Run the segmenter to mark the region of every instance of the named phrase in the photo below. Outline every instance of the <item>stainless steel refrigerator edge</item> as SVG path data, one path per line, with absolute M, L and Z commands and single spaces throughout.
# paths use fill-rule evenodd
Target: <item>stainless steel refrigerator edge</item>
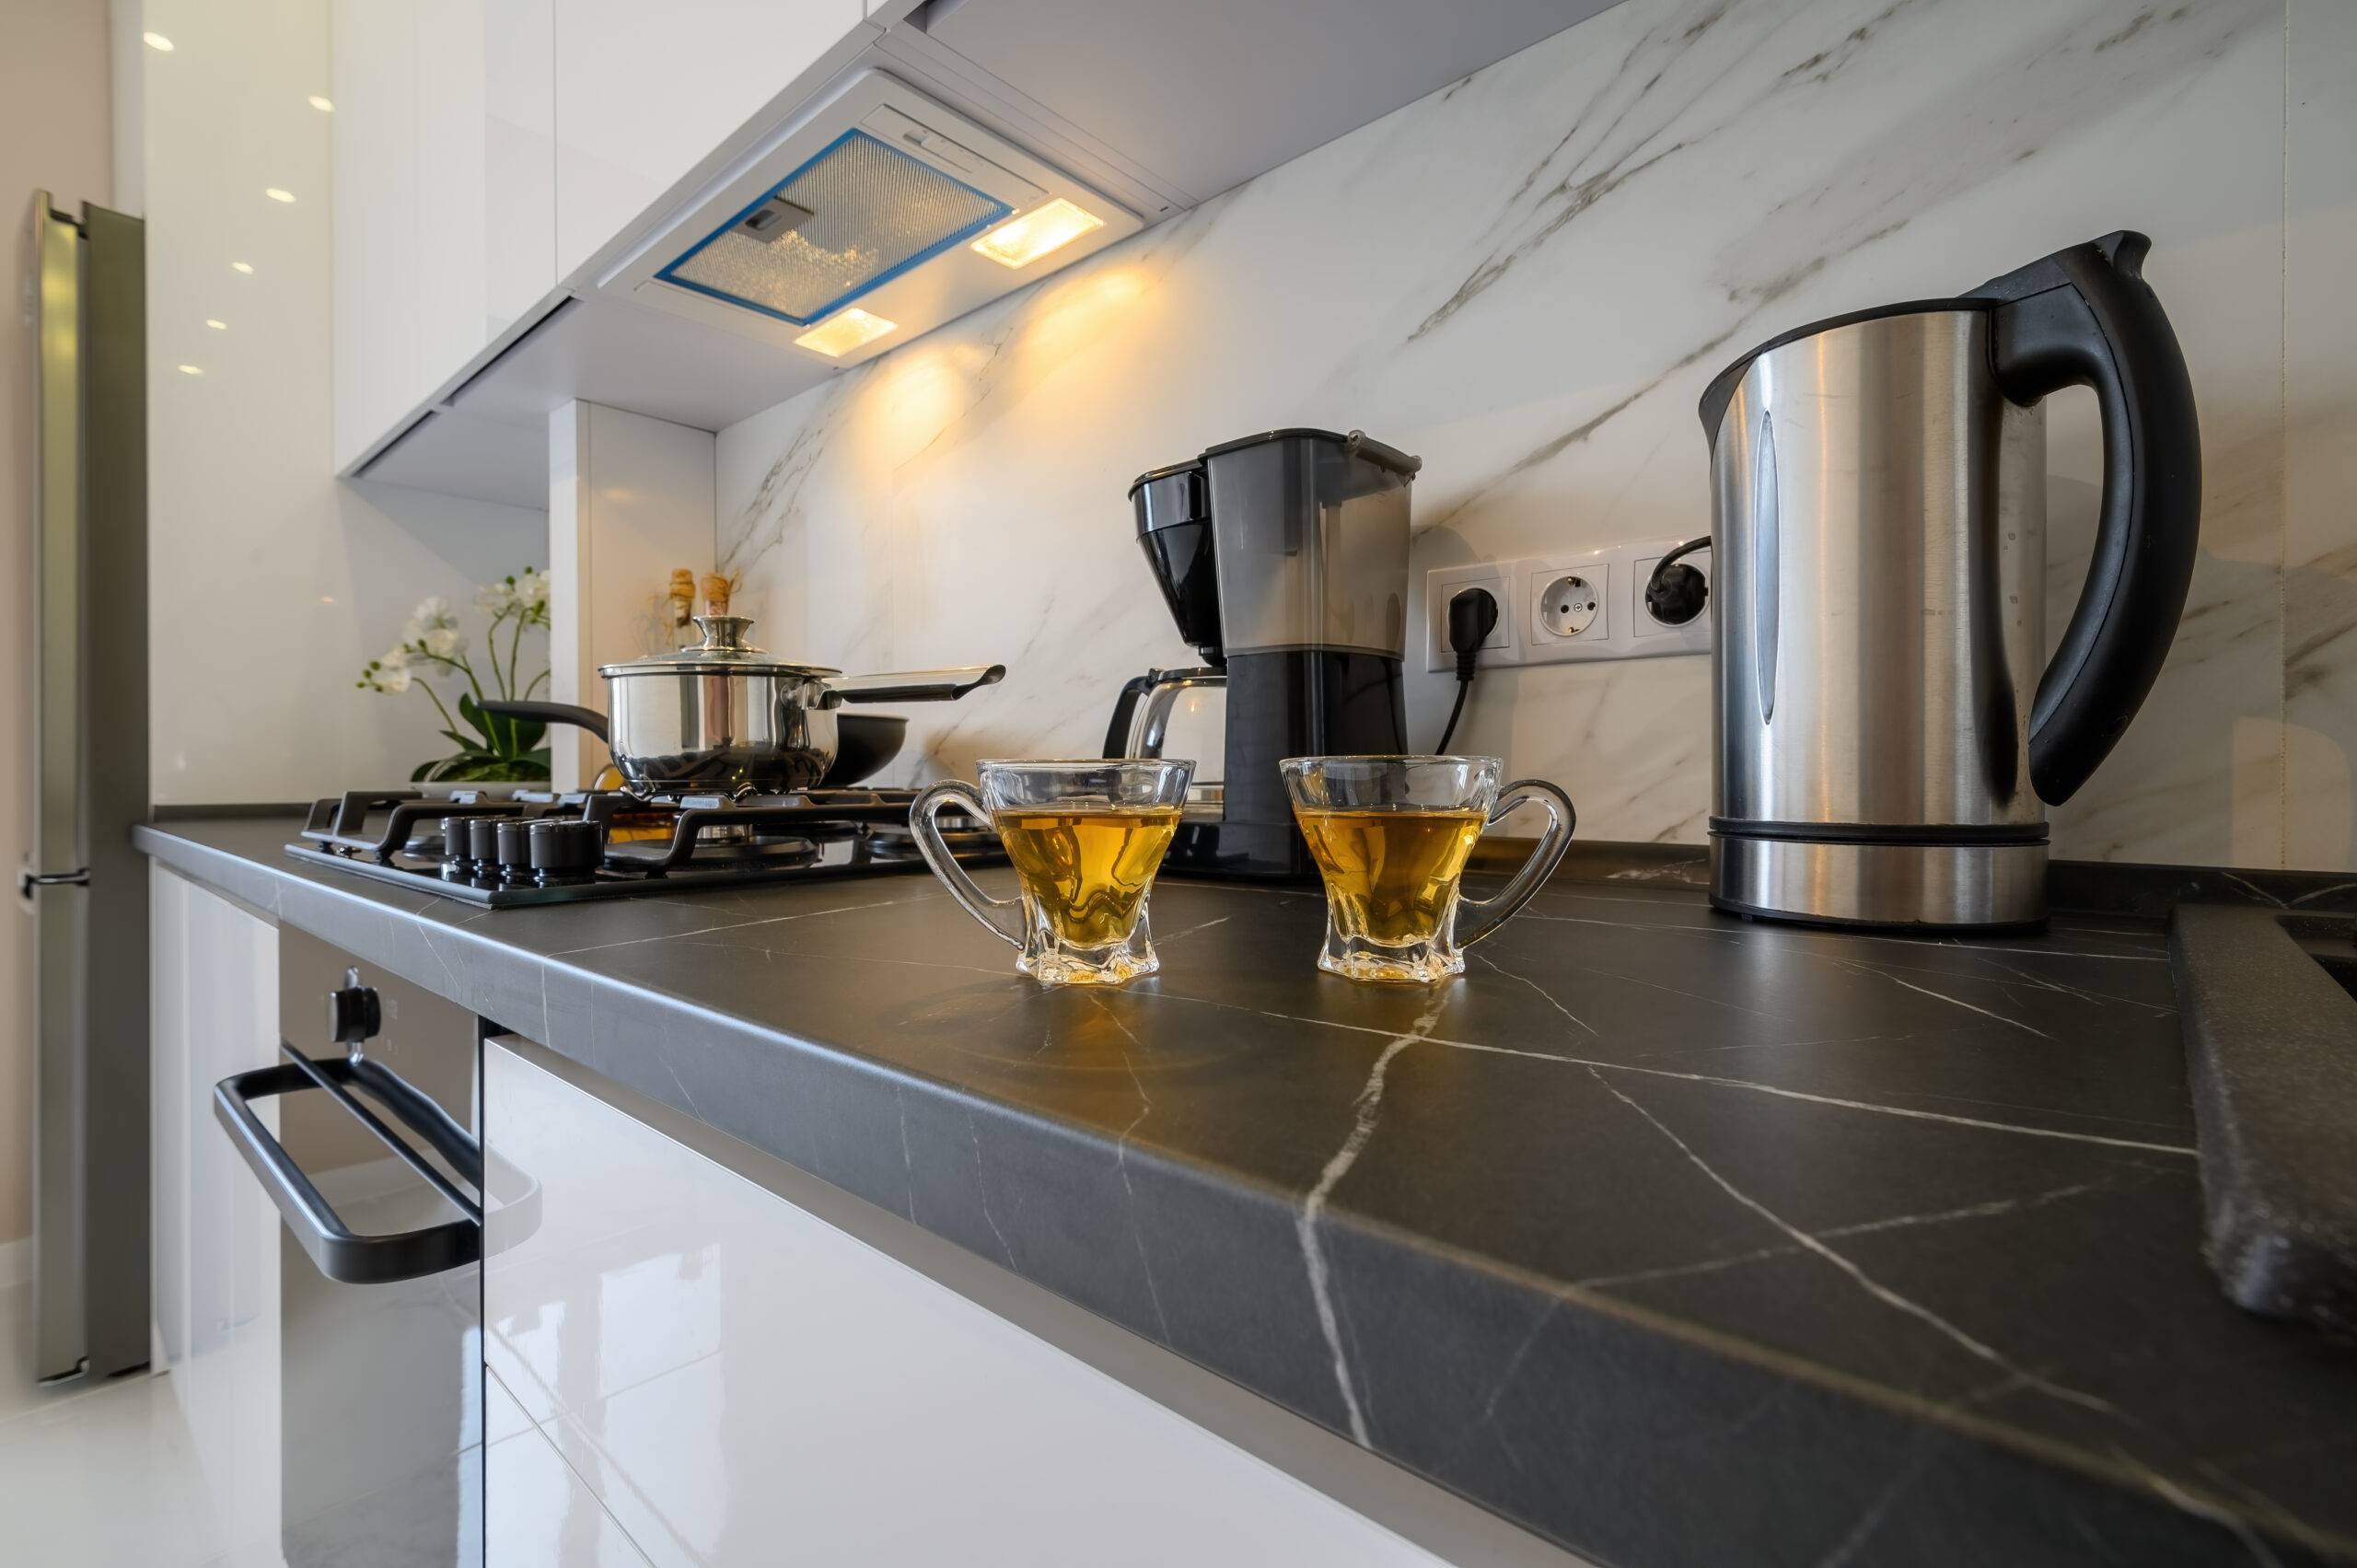
M 35 698 L 35 814 L 30 862 L 18 872 L 19 895 L 34 920 L 36 1057 L 34 1194 L 37 1376 L 106 1376 L 146 1364 L 150 1351 L 147 876 L 129 835 L 148 810 L 144 223 L 92 205 L 76 220 L 36 192 L 28 226 L 29 323 L 37 329 L 35 464 L 39 653 Z M 96 722 L 95 693 L 105 692 L 105 723 Z

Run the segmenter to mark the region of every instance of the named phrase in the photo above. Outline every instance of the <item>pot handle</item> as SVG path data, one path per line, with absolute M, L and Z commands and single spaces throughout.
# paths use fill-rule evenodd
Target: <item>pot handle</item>
M 610 741 L 606 716 L 586 706 L 549 702 L 512 700 L 485 700 L 477 704 L 480 711 L 491 715 L 575 726 L 589 732 L 602 742 Z
M 838 703 L 876 703 L 955 700 L 981 687 L 996 683 L 1004 678 L 1005 668 L 1002 663 L 986 666 L 960 667 L 941 669 L 832 677 L 828 679 L 831 705 Z

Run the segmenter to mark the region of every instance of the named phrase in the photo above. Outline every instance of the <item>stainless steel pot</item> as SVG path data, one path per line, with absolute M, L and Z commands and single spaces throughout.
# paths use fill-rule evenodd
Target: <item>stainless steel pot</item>
M 566 704 L 493 702 L 482 705 L 489 714 L 582 725 L 602 733 L 628 790 L 636 795 L 691 793 L 773 794 L 818 786 L 839 754 L 837 709 L 841 704 L 953 700 L 1004 678 L 1004 665 L 847 677 L 833 668 L 778 659 L 748 643 L 749 618 L 708 615 L 695 620 L 704 640 L 691 649 L 599 667 L 609 688 L 609 715 Z

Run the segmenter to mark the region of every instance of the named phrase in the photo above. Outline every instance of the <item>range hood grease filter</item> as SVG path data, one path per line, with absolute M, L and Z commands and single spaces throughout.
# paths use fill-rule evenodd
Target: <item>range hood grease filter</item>
M 970 238 L 1008 215 L 1013 208 L 858 129 L 842 135 L 656 275 L 670 283 L 802 326 L 816 321 L 936 253 Z

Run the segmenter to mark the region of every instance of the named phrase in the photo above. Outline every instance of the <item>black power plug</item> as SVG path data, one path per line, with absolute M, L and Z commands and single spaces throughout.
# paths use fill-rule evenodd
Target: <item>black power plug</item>
M 1645 586 L 1643 598 L 1647 610 L 1662 624 L 1673 626 L 1685 625 L 1698 617 L 1706 606 L 1709 593 L 1707 579 L 1700 570 L 1682 562 L 1680 557 L 1711 547 L 1709 535 L 1680 544 L 1657 560 Z
M 1469 587 L 1455 594 L 1448 604 L 1447 616 L 1449 644 L 1457 657 L 1457 690 L 1450 714 L 1436 749 L 1445 754 L 1458 722 L 1475 672 L 1480 646 L 1498 623 L 1500 610 L 1496 598 L 1485 588 Z

